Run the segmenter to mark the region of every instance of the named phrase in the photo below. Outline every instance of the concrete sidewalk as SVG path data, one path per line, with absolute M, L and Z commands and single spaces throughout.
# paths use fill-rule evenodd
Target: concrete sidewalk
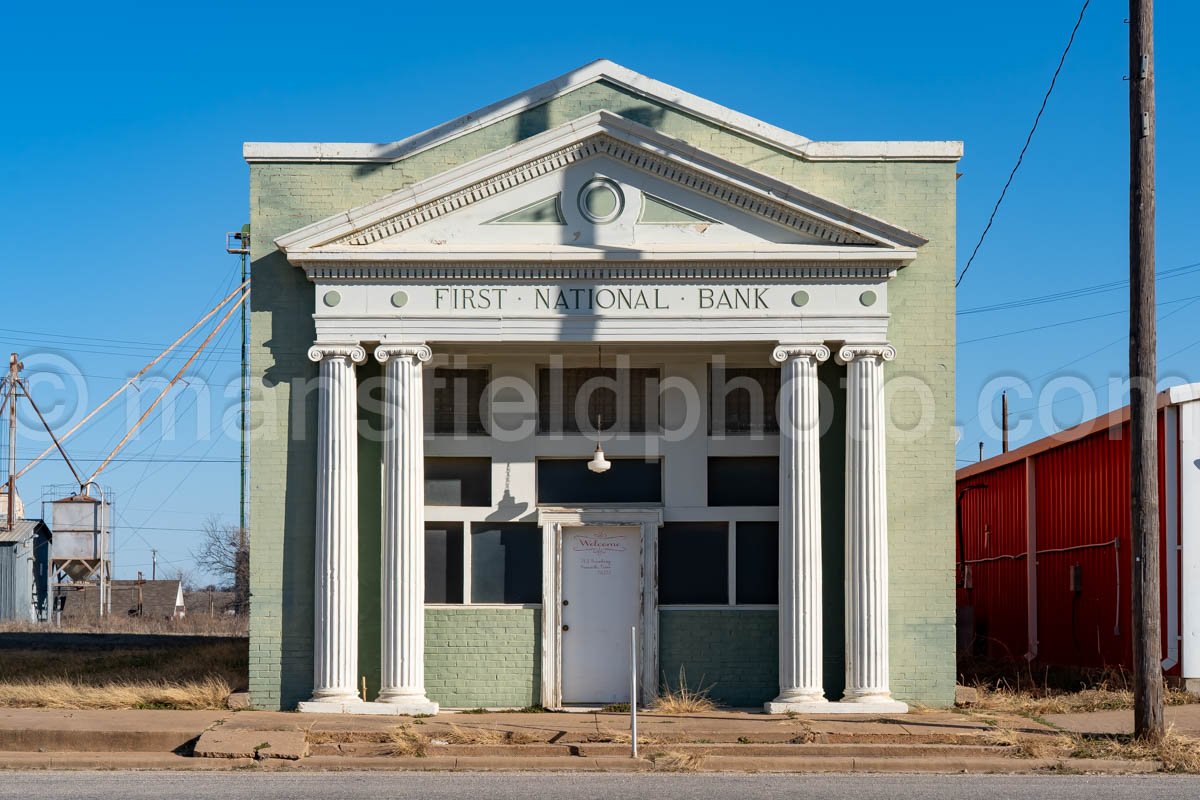
M 1158 762 L 1097 762 L 1078 760 L 1014 758 L 1013 748 L 995 745 L 988 734 L 999 727 L 1031 736 L 1054 736 L 1055 729 L 1019 716 L 999 714 L 973 715 L 948 710 L 883 716 L 779 716 L 742 712 L 713 712 L 691 715 L 638 714 L 640 760 L 630 758 L 628 714 L 594 712 L 542 713 L 445 713 L 429 718 L 383 717 L 252 711 L 74 711 L 5 708 L 0 714 L 0 768 L 224 769 L 251 766 L 280 769 L 629 770 L 677 769 L 730 771 L 1027 772 L 1047 769 L 1112 772 L 1155 771 Z M 396 756 L 393 734 L 398 725 L 421 745 L 417 754 Z
M 1080 713 L 1047 715 L 1043 718 L 1053 726 L 1074 733 L 1100 735 L 1131 734 L 1133 730 L 1133 710 L 1117 710 Z M 1165 709 L 1165 718 L 1167 726 L 1173 726 L 1177 733 L 1200 738 L 1200 704 L 1169 706 Z

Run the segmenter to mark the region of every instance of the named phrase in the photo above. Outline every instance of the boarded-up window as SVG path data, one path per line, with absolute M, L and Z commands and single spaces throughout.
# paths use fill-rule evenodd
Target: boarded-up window
M 778 506 L 779 458 L 769 457 L 709 457 L 708 462 L 708 506 Z
M 595 431 L 641 433 L 658 429 L 659 370 L 651 368 L 624 369 L 604 368 L 541 368 L 538 373 L 538 395 L 539 429 L 542 433 L 574 433 Z
M 486 507 L 491 505 L 491 460 L 486 457 L 426 457 L 424 461 L 425 483 L 425 505 L 430 506 L 481 506 Z
M 732 368 L 714 364 L 709 367 L 709 435 L 734 434 L 775 434 L 779 432 L 777 405 L 781 382 L 781 370 L 777 368 Z
M 710 522 L 696 523 L 674 522 L 665 524 L 659 531 L 658 550 L 659 604 L 664 605 L 695 604 L 727 604 L 729 600 L 728 589 L 728 524 L 724 522 Z
M 535 524 L 519 523 L 471 523 L 471 603 L 533 604 L 542 602 L 542 565 L 541 528 Z
M 741 604 L 777 604 L 778 597 L 778 524 L 774 522 L 743 522 L 736 522 L 735 562 L 736 588 L 736 603 Z
M 587 466 L 589 459 L 541 459 L 537 460 L 537 502 L 557 504 L 638 503 L 658 504 L 662 502 L 662 460 L 629 459 L 611 459 L 611 468 L 603 474 L 592 473 Z
M 488 369 L 468 369 L 434 368 L 433 373 L 433 425 L 435 435 L 485 435 L 487 431 L 481 412 L 485 407 L 484 398 L 489 380 Z
M 463 527 L 461 523 L 427 523 L 425 530 L 425 603 L 461 604 L 463 600 Z

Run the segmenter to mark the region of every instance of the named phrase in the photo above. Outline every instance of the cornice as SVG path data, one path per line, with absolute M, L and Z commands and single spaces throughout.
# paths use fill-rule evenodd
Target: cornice
M 695 260 L 647 264 L 643 261 L 568 264 L 562 265 L 518 262 L 490 264 L 468 263 L 393 263 L 352 261 L 305 263 L 307 278 L 313 282 L 362 281 L 448 281 L 629 280 L 689 281 L 704 280 L 798 280 L 843 279 L 877 281 L 891 279 L 902 264 L 892 261 L 759 261 L 749 258 L 738 261 L 726 259 L 721 261 L 704 262 Z

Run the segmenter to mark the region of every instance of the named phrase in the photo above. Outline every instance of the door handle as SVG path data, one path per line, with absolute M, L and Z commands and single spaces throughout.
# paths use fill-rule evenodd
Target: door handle
M 563 626 L 562 624 L 562 629 L 564 632 L 569 631 L 569 624 L 564 624 Z

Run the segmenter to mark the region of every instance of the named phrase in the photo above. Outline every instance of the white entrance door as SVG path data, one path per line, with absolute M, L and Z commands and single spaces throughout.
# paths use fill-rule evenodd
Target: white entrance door
M 631 628 L 637 624 L 640 605 L 640 574 L 641 552 L 640 530 L 636 527 L 590 528 L 564 528 L 562 538 L 562 577 L 561 688 L 563 703 L 603 703 L 628 702 L 630 697 L 630 662 Z

